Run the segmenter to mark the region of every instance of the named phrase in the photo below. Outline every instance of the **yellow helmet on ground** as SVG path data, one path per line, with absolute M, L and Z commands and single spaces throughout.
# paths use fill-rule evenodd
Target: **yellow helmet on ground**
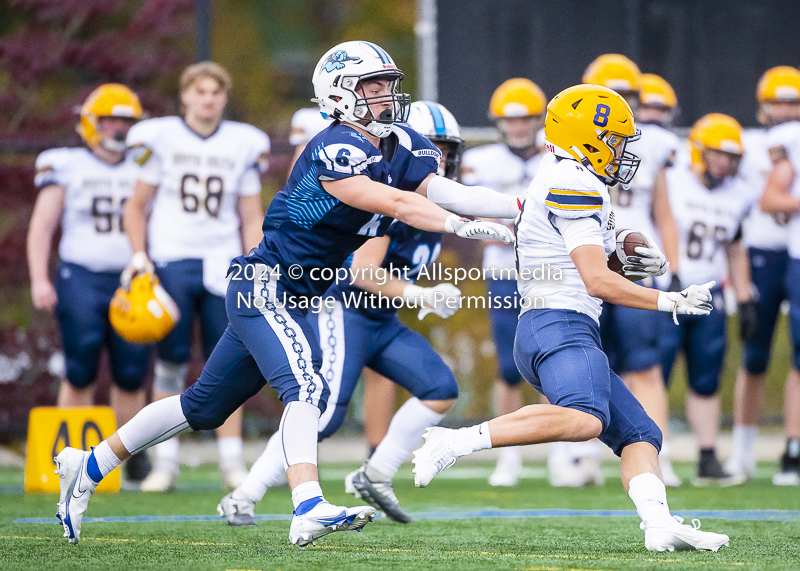
M 757 86 L 757 100 L 761 103 L 766 103 L 776 101 L 795 101 L 800 102 L 800 70 L 789 66 L 779 66 L 770 69 L 763 74 Z
M 502 83 L 494 92 L 491 98 L 489 108 L 489 118 L 494 119 L 509 117 L 520 117 L 538 115 L 544 112 L 547 101 L 545 96 L 541 89 L 532 81 L 524 78 L 513 78 Z
M 637 65 L 624 55 L 616 54 L 604 54 L 592 61 L 586 69 L 582 79 L 583 83 L 599 85 L 609 88 L 624 96 L 630 94 L 638 94 L 641 89 L 641 73 Z
M 135 120 L 142 118 L 142 106 L 136 94 L 124 85 L 111 83 L 99 86 L 86 99 L 80 110 L 80 123 L 76 126 L 76 130 L 90 148 L 94 148 L 101 143 L 102 138 L 97 129 L 97 122 L 100 117 L 123 117 Z
M 742 129 L 739 123 L 733 118 L 727 115 L 719 113 L 712 113 L 704 116 L 697 121 L 690 130 L 689 137 L 692 164 L 701 167 L 702 171 L 706 172 L 706 165 L 702 155 L 704 150 L 711 149 L 739 156 L 743 155 Z
M 607 185 L 630 182 L 639 166 L 640 160 L 637 156 L 625 150 L 627 142 L 637 140 L 641 133 L 636 129 L 631 108 L 620 94 L 604 86 L 583 84 L 568 88 L 557 95 L 548 103 L 545 124 L 546 149 L 556 155 L 574 158 L 599 177 Z
M 677 97 L 673 89 L 669 83 L 661 77 L 655 74 L 641 74 L 640 104 L 648 106 L 663 107 L 673 109 L 678 105 Z
M 176 304 L 159 283 L 158 278 L 151 273 L 143 273 L 133 278 L 129 292 L 123 288 L 117 288 L 109 308 L 109 320 L 115 331 L 124 339 L 133 343 L 152 343 L 160 341 L 169 333 L 180 318 L 180 313 Z

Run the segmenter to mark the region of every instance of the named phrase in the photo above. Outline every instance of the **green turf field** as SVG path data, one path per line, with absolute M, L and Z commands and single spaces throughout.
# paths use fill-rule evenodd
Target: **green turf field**
M 409 465 L 402 466 L 395 488 L 405 508 L 412 513 L 428 515 L 405 527 L 380 518 L 359 534 L 333 534 L 303 552 L 288 543 L 288 520 L 259 520 L 257 528 L 231 528 L 222 520 L 174 522 L 84 522 L 81 544 L 69 546 L 54 518 L 52 523 L 13 523 L 20 518 L 53 518 L 57 496 L 20 494 L 22 475 L 18 469 L 0 472 L 0 569 L 116 570 L 121 569 L 262 569 L 404 569 L 516 569 L 520 570 L 599 569 L 800 569 L 800 488 L 775 488 L 769 481 L 776 466 L 760 465 L 756 481 L 729 489 L 683 487 L 669 492 L 671 511 L 691 516 L 691 510 L 795 510 L 791 515 L 772 513 L 771 517 L 788 521 L 757 521 L 763 514 L 744 514 L 748 519 L 702 518 L 703 527 L 731 535 L 731 547 L 715 552 L 652 553 L 645 551 L 637 517 L 464 517 L 465 512 L 473 514 L 490 509 L 507 510 L 633 510 L 632 504 L 622 490 L 614 464 L 605 465 L 606 485 L 592 489 L 552 489 L 545 481 L 543 464 L 530 465 L 517 488 L 501 490 L 490 488 L 485 480 L 492 468 L 486 464 L 463 464 L 450 469 L 423 491 L 414 488 Z M 95 496 L 85 517 L 144 516 L 213 516 L 221 491 L 214 466 L 191 469 L 184 467 L 178 491 L 168 494 L 142 494 L 130 492 Z M 355 466 L 322 466 L 323 487 L 330 501 L 353 504 L 343 491 L 342 477 Z M 270 490 L 255 513 L 287 515 L 291 510 L 290 494 L 286 488 Z M 691 477 L 692 465 L 677 465 L 680 476 Z

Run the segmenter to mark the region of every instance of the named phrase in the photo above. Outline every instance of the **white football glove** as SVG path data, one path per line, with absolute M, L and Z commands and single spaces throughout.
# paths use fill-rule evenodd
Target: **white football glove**
M 450 215 L 446 220 L 445 225 L 446 232 L 451 233 L 463 238 L 487 240 L 500 240 L 507 244 L 512 244 L 514 240 L 513 234 L 509 228 L 502 224 L 480 220 L 471 220 L 454 215 Z
M 663 253 L 658 247 L 656 241 L 644 232 L 640 232 L 647 240 L 650 245 L 650 248 L 641 246 L 635 248 L 635 252 L 640 256 L 627 256 L 623 264 L 622 269 L 625 275 L 642 278 L 661 276 L 669 270 L 669 263 Z
M 140 274 L 149 273 L 154 273 L 154 266 L 145 252 L 138 252 L 132 255 L 132 259 L 123 271 L 120 277 L 120 286 L 127 291 L 130 291 L 130 286 L 133 278 Z
M 710 290 L 716 284 L 715 280 L 702 285 L 692 285 L 680 292 L 659 292 L 658 301 L 658 310 L 672 313 L 675 324 L 678 324 L 677 314 L 700 315 L 709 315 L 713 308 L 711 303 L 712 297 Z
M 417 319 L 421 320 L 431 312 L 443 318 L 447 318 L 453 315 L 460 307 L 460 303 L 461 291 L 455 285 L 448 283 L 440 283 L 435 286 L 428 288 L 410 284 L 404 289 L 403 296 L 407 303 L 420 308 Z

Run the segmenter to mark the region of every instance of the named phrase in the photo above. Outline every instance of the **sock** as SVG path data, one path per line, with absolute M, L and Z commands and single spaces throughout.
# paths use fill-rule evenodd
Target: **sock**
M 646 527 L 652 528 L 665 527 L 674 521 L 669 511 L 664 483 L 653 473 L 644 473 L 636 476 L 630 480 L 628 494 L 635 505 L 639 515 Z
M 570 458 L 569 449 L 569 442 L 550 442 L 548 445 L 548 456 L 547 463 L 548 467 L 559 465 L 568 462 Z
M 733 429 L 732 448 L 732 457 L 737 458 L 742 462 L 753 457 L 754 446 L 758 431 L 758 425 L 734 425 Z
M 386 481 L 391 479 L 421 439 L 425 429 L 439 424 L 445 415 L 433 411 L 424 404 L 417 397 L 413 397 L 404 403 L 393 417 L 386 435 L 368 461 L 366 469 L 368 479 L 375 481 Z
M 219 462 L 220 468 L 223 472 L 228 470 L 244 468 L 243 453 L 243 442 L 241 437 L 232 436 L 230 437 L 222 437 L 217 439 L 218 449 L 220 461 Z
M 659 453 L 659 457 L 664 459 L 665 462 L 670 462 L 670 458 L 671 450 L 670 444 L 667 440 L 663 440 L 662 443 L 661 449 Z
M 500 466 L 506 466 L 517 467 L 521 466 L 522 462 L 520 447 L 518 446 L 511 446 L 509 447 L 501 448 L 498 458 L 497 465 Z
M 460 457 L 481 450 L 492 448 L 492 444 L 487 421 L 477 425 L 456 430 L 453 438 L 457 457 Z
M 238 498 L 243 496 L 257 503 L 262 499 L 268 488 L 281 481 L 285 471 L 282 458 L 281 440 L 277 431 L 269 440 L 264 451 L 254 463 L 244 481 L 234 492 L 234 497 Z
M 136 453 L 169 439 L 190 428 L 183 411 L 180 402 L 180 395 L 175 395 L 152 403 L 141 410 L 127 423 L 120 428 L 117 433 L 124 447 L 132 454 Z M 177 451 L 174 456 L 177 465 Z M 177 441 L 173 446 L 177 449 Z
M 281 421 L 279 433 L 281 441 L 283 462 L 285 467 L 301 463 L 309 463 L 317 466 L 317 451 L 319 418 L 321 412 L 318 407 L 310 403 L 298 401 L 292 401 L 285 406 Z
M 571 460 L 577 460 L 581 458 L 597 458 L 600 454 L 600 447 L 599 442 L 568 442 L 563 444 L 565 444 L 570 456 Z
M 96 447 L 92 447 L 92 452 L 87 462 L 87 473 L 93 482 L 98 483 L 115 468 L 122 463 L 105 440 Z
M 315 506 L 325 500 L 321 488 L 318 481 L 310 481 L 297 485 L 292 491 L 292 499 L 294 507 L 294 511 L 295 515 L 302 515 L 306 513 Z
M 786 453 L 787 457 L 794 459 L 800 458 L 800 439 L 796 438 L 787 439 L 786 449 Z
M 177 473 L 179 465 L 179 441 L 176 437 L 160 443 L 154 447 L 155 459 L 154 470 L 163 471 L 167 471 L 173 473 Z

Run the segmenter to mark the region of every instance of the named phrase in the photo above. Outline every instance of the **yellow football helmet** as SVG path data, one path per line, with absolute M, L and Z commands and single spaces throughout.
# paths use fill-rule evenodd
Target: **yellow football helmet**
M 641 74 L 640 104 L 648 106 L 661 107 L 672 109 L 676 108 L 678 104 L 677 98 L 673 89 L 669 83 L 661 77 L 655 74 Z
M 159 283 L 158 278 L 151 273 L 143 273 L 133 278 L 129 291 L 119 287 L 113 296 L 109 309 L 109 320 L 115 331 L 124 339 L 133 343 L 152 343 L 160 341 L 169 333 L 180 318 L 180 313 L 176 304 Z
M 706 164 L 703 157 L 703 151 L 710 149 L 720 151 L 741 157 L 744 151 L 742 141 L 742 129 L 739 123 L 732 117 L 719 113 L 712 113 L 704 116 L 697 121 L 690 130 L 689 140 L 692 164 L 701 168 L 702 172 L 706 172 Z
M 789 66 L 779 66 L 770 69 L 763 74 L 757 86 L 757 100 L 761 103 L 766 103 L 774 101 L 791 101 L 800 102 L 800 70 L 794 68 Z
M 489 108 L 489 118 L 494 119 L 509 117 L 520 117 L 538 115 L 544 112 L 547 101 L 543 91 L 533 82 L 524 78 L 513 78 L 502 83 L 494 92 L 491 98 Z
M 609 88 L 624 96 L 629 95 L 638 95 L 641 89 L 641 73 L 637 65 L 627 57 L 619 54 L 604 54 L 592 61 L 586 69 L 582 79 L 583 83 L 599 85 Z
M 75 128 L 89 147 L 93 149 L 102 142 L 102 138 L 97 129 L 97 122 L 100 117 L 125 117 L 137 120 L 141 118 L 143 113 L 141 104 L 136 94 L 124 85 L 118 84 L 104 84 L 95 89 L 87 98 L 80 110 L 80 122 Z
M 545 124 L 546 149 L 556 155 L 574 158 L 595 174 L 606 184 L 630 183 L 641 161 L 637 156 L 625 150 L 627 143 L 640 138 L 640 131 L 636 129 L 631 108 L 620 94 L 604 86 L 583 84 L 568 88 L 557 95 L 548 103 Z

